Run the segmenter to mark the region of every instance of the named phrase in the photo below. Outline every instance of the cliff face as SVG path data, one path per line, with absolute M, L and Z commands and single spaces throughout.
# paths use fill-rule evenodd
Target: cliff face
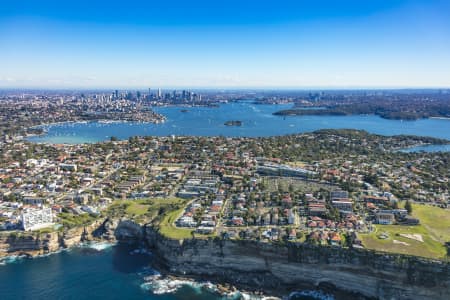
M 126 243 L 137 243 L 143 240 L 144 238 L 144 228 L 130 220 L 122 220 L 117 223 L 117 226 L 114 232 L 114 234 L 115 238 L 121 242 Z
M 426 260 L 415 257 L 382 254 L 364 250 L 353 250 L 305 245 L 278 245 L 248 241 L 235 241 L 215 239 L 209 240 L 192 239 L 188 240 L 173 240 L 163 237 L 151 228 L 145 228 L 145 240 L 171 273 L 189 275 L 213 276 L 229 282 L 250 285 L 256 288 L 293 290 L 308 286 L 334 287 L 340 290 L 353 292 L 369 297 L 384 299 L 447 299 L 450 294 L 450 263 Z
M 114 230 L 117 223 L 106 219 L 97 221 L 87 226 L 74 228 L 60 232 L 43 233 L 43 234 L 38 233 L 18 232 L 0 235 L 0 257 L 14 255 L 23 255 L 34 256 L 54 252 L 62 248 L 68 248 L 80 244 L 80 243 L 97 239 L 115 240 L 114 235 Z
M 428 260 L 410 256 L 381 254 L 366 250 L 354 250 L 298 244 L 272 244 L 253 241 L 236 241 L 217 239 L 204 240 L 200 239 L 174 240 L 163 237 L 153 227 L 144 227 L 127 220 L 118 221 L 102 220 L 90 225 L 65 231 L 45 234 L 0 235 L 0 257 L 15 254 L 36 255 L 48 253 L 59 249 L 73 246 L 81 242 L 96 239 L 116 240 L 128 243 L 146 243 L 162 266 L 173 274 L 199 276 L 236 284 L 241 284 L 264 290 L 290 291 L 318 286 L 324 288 L 330 288 L 357 293 L 367 297 L 385 299 L 447 299 L 450 294 L 450 264 L 446 262 Z
M 59 249 L 59 237 L 57 233 L 49 233 L 47 234 L 12 234 L 8 235 L 0 236 L 0 257 L 4 256 L 13 255 L 28 255 L 32 256 L 42 254 Z

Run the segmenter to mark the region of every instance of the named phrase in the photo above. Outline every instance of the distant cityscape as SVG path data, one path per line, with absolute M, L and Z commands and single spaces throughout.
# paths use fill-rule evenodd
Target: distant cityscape
M 236 0 L 218 1 L 86 1 L 1 1 L 0 22 L 0 300 L 105 299 L 160 300 L 450 300 L 450 0 L 363 1 L 359 0 L 283 1 Z

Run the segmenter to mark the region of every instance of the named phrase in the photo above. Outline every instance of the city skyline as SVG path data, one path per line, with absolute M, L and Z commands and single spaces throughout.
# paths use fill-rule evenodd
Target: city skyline
M 181 1 L 170 1 L 163 3 L 142 3 L 138 1 L 129 1 L 125 4 L 79 1 L 75 3 L 63 4 L 53 1 L 32 1 L 25 6 L 9 1 L 0 13 L 0 38 L 3 42 L 0 51 L 0 88 L 144 88 L 148 87 L 175 88 L 336 88 L 450 88 L 450 3 L 443 1 L 416 1 L 374 1 L 363 5 L 358 1 L 344 1 L 337 4 L 332 1 L 316 1 L 313 5 L 302 1 L 286 1 L 277 4 L 267 1 L 238 1 L 185 3 Z

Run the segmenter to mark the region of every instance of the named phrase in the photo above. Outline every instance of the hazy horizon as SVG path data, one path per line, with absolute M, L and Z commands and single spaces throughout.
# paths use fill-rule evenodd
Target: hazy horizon
M 450 86 L 411 86 L 399 87 L 395 86 L 391 87 L 388 86 L 384 87 L 371 86 L 363 87 L 332 86 L 294 87 L 258 86 L 254 87 L 237 86 L 164 86 L 122 86 L 68 86 L 67 87 L 61 86 L 0 86 L 0 91 L 7 91 L 11 90 L 26 91 L 40 90 L 45 91 L 111 91 L 115 90 L 124 91 L 142 91 L 146 92 L 150 89 L 154 92 L 158 89 L 171 91 L 176 90 L 217 91 L 427 91 L 450 90 Z
M 322 92 L 369 91 L 394 91 L 416 92 L 423 91 L 450 91 L 450 87 L 262 87 L 196 87 L 184 86 L 140 87 L 44 87 L 0 87 L 0 91 L 8 92 L 13 91 L 31 92 L 35 91 L 62 92 L 68 91 L 75 92 L 111 92 L 115 90 L 122 92 L 126 91 L 135 92 L 135 91 L 146 92 L 150 89 L 154 94 L 159 88 L 164 92 L 177 90 L 178 91 L 187 90 L 185 91 L 214 92 L 212 93 L 221 92 Z

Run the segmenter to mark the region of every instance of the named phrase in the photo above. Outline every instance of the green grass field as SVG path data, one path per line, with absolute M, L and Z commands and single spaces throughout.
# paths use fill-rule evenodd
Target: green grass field
M 444 246 L 444 242 L 450 241 L 450 210 L 446 210 L 436 207 L 414 204 L 412 215 L 420 219 L 421 225 L 415 226 L 391 225 L 376 225 L 376 231 L 370 234 L 361 234 L 359 235 L 365 247 L 369 249 L 396 253 L 407 254 L 431 258 L 437 258 L 442 259 L 446 257 L 446 250 Z M 423 242 L 401 236 L 399 234 L 419 234 L 423 237 Z M 388 233 L 389 239 L 381 239 L 377 237 L 382 233 Z
M 148 198 L 150 199 L 130 200 L 117 200 L 110 206 L 107 213 L 116 216 L 125 216 L 131 218 L 135 221 L 141 223 L 156 221 L 159 225 L 160 229 L 160 233 L 170 238 L 177 239 L 181 239 L 192 238 L 192 229 L 178 228 L 173 224 L 178 216 L 183 212 L 187 201 L 179 198 Z
M 441 208 L 424 205 L 413 205 L 413 215 L 421 220 L 422 225 L 426 228 L 432 238 L 441 242 L 441 243 L 450 242 L 450 210 L 441 209 Z
M 150 207 L 150 205 L 135 203 L 131 203 L 125 210 L 126 213 L 130 215 L 134 215 L 138 216 L 143 215 L 147 213 Z
M 188 229 L 180 228 L 175 227 L 173 223 L 175 222 L 177 217 L 183 212 L 184 208 L 184 206 L 176 210 L 166 213 L 159 225 L 160 227 L 160 233 L 166 236 L 167 237 L 175 239 L 185 239 L 192 238 L 192 234 L 193 230 L 192 229 Z
M 160 210 L 171 210 L 185 203 L 184 199 L 174 198 L 147 198 L 149 199 L 129 200 L 116 200 L 114 203 L 113 202 L 105 213 L 112 216 L 125 216 L 133 218 L 144 219 L 153 219 L 159 214 Z
M 55 228 L 53 226 L 49 226 L 49 227 L 42 228 L 36 231 L 39 232 L 41 234 L 43 234 L 50 233 L 55 231 Z
M 218 235 L 215 232 L 207 235 L 202 234 L 194 233 L 194 229 L 183 228 L 179 228 L 174 225 L 174 223 L 178 217 L 182 214 L 185 208 L 185 202 L 182 206 L 181 204 L 178 209 L 169 211 L 166 212 L 159 223 L 160 233 L 165 236 L 169 238 L 176 239 L 189 239 L 193 237 L 203 239 L 212 238 Z
M 78 215 L 74 215 L 70 213 L 60 213 L 58 216 L 59 220 L 59 224 L 60 222 L 64 227 L 69 228 L 70 228 L 87 225 L 92 223 L 96 218 L 96 217 L 86 213 L 84 214 Z

